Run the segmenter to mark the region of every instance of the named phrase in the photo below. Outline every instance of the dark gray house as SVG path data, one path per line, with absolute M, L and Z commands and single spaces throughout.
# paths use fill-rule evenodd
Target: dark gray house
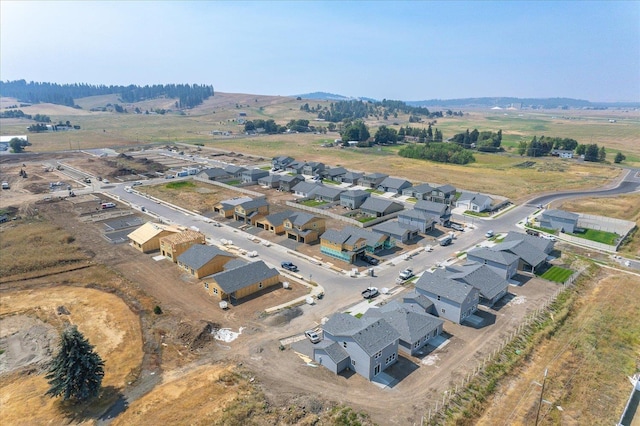
M 382 182 L 382 181 L 388 177 L 388 175 L 381 173 L 373 173 L 369 174 L 366 174 L 359 179 L 359 185 L 364 186 L 368 188 L 377 188 Z
M 314 360 L 322 365 L 328 363 L 330 369 L 339 372 L 338 366 L 345 368 L 345 364 L 352 370 L 364 377 L 371 380 L 390 366 L 397 362 L 400 334 L 388 322 L 380 318 L 356 318 L 348 314 L 336 313 L 323 325 L 323 336 L 327 346 L 314 348 Z M 335 358 L 330 356 L 327 349 L 332 343 L 337 343 L 348 356 L 348 363 L 345 362 L 344 353 L 339 352 Z M 336 352 L 334 347 L 328 351 Z
M 325 201 L 330 202 L 334 202 L 339 200 L 341 194 L 346 191 L 340 187 L 322 185 L 317 189 L 313 195 L 316 199 Z
M 434 202 L 440 203 L 451 204 L 455 202 L 456 188 L 451 185 L 443 185 L 433 189 L 431 195 L 430 200 Z
M 277 156 L 279 157 L 274 157 L 272 160 L 272 167 L 277 170 L 284 170 L 288 164 L 289 164 L 294 161 L 294 158 L 286 156 Z
M 321 175 L 324 170 L 325 170 L 325 166 L 324 163 L 318 162 L 306 162 L 302 169 L 302 174 L 305 175 L 312 176 Z
M 269 172 L 265 170 L 257 169 L 250 169 L 244 171 L 241 175 L 241 179 L 243 183 L 257 183 L 259 179 L 264 177 L 269 176 Z
M 506 253 L 511 253 L 519 258 L 518 269 L 527 272 L 534 273 L 546 263 L 547 255 L 544 251 L 540 250 L 535 246 L 530 244 L 523 240 L 513 240 L 515 241 L 503 242 L 496 245 L 491 249 Z
M 218 167 L 204 169 L 199 172 L 196 176 L 200 178 L 215 181 L 221 181 L 230 179 L 232 176 L 223 169 Z
M 354 172 L 348 171 L 348 172 L 343 175 L 344 176 L 339 176 L 337 180 L 342 183 L 346 183 L 354 185 L 358 184 L 363 175 L 363 173 Z
M 375 197 L 368 197 L 363 203 L 360 207 L 361 212 L 368 215 L 375 217 L 379 217 L 386 216 L 393 213 L 401 211 L 404 207 L 403 204 L 386 199 Z
M 417 292 L 427 297 L 434 305 L 436 313 L 439 317 L 447 319 L 455 323 L 460 323 L 476 311 L 479 303 L 479 291 L 474 287 L 465 283 L 461 283 L 446 276 L 446 270 L 438 269 L 432 273 L 426 272 L 416 281 L 415 286 Z
M 449 205 L 437 202 L 424 200 L 420 200 L 414 205 L 414 210 L 422 211 L 430 215 L 441 225 L 447 225 L 450 220 L 451 216 L 451 209 Z
M 577 223 L 580 215 L 574 213 L 555 209 L 543 211 L 539 221 L 542 228 L 552 229 L 567 233 L 573 233 L 577 227 Z
M 394 221 L 387 221 L 373 226 L 372 229 L 377 232 L 387 235 L 391 238 L 402 243 L 407 243 L 416 238 L 419 234 L 419 230 L 416 226 L 408 225 Z
M 509 283 L 501 276 L 486 265 L 472 262 L 462 266 L 453 266 L 445 267 L 448 273 L 447 277 L 470 285 L 479 290 L 481 303 L 491 307 L 504 296 L 507 294 Z
M 279 187 L 280 191 L 289 192 L 293 192 L 293 188 L 299 183 L 304 181 L 304 177 L 300 175 L 281 175 L 279 183 Z
M 333 168 L 325 169 L 323 173 L 322 172 L 322 176 L 326 179 L 339 182 L 341 177 L 345 175 L 348 171 L 343 167 L 335 167 Z
M 524 241 L 529 244 L 535 247 L 539 250 L 549 255 L 554 248 L 554 242 L 548 239 L 538 237 L 518 232 L 509 232 L 506 236 L 502 241 L 503 243 L 515 241 Z
M 279 188 L 280 184 L 280 180 L 281 176 L 277 174 L 269 174 L 269 175 L 259 178 L 257 182 L 259 185 L 270 188 Z
M 428 313 L 419 305 L 412 303 L 403 303 L 397 300 L 394 300 L 378 308 L 373 307 L 367 310 L 362 318 L 379 318 L 383 319 L 393 327 L 400 334 L 399 343 L 399 350 L 409 355 L 415 355 L 419 353 L 423 347 L 443 332 L 442 331 L 444 321 Z
M 348 208 L 353 210 L 359 208 L 365 200 L 371 196 L 370 192 L 363 190 L 348 190 L 340 194 L 340 205 Z
M 398 222 L 406 226 L 410 226 L 415 227 L 422 233 L 426 233 L 433 230 L 435 227 L 436 222 L 436 218 L 431 214 L 421 210 L 411 209 L 402 211 L 398 215 Z
M 298 161 L 293 161 L 286 166 L 285 170 L 290 173 L 298 174 L 302 174 L 302 171 L 306 163 Z
M 302 181 L 295 185 L 292 189 L 295 195 L 306 198 L 310 198 L 314 196 L 315 192 L 324 185 L 316 183 Z
M 232 178 L 239 179 L 242 177 L 242 173 L 248 169 L 239 166 L 231 165 L 232 164 L 225 166 L 224 169 Z
M 494 250 L 495 246 L 490 248 L 484 247 L 473 248 L 467 252 L 467 260 L 471 262 L 475 262 L 489 266 L 491 268 L 503 278 L 508 280 L 514 276 L 517 272 L 519 257 L 506 251 Z
M 402 195 L 403 195 L 415 198 L 418 200 L 427 200 L 431 196 L 433 189 L 429 184 L 424 183 L 411 187 L 409 187 L 403 190 Z
M 377 189 L 381 191 L 387 192 L 391 192 L 395 194 L 402 194 L 402 191 L 412 186 L 411 182 L 403 179 L 395 178 L 391 177 L 387 177 L 378 185 Z

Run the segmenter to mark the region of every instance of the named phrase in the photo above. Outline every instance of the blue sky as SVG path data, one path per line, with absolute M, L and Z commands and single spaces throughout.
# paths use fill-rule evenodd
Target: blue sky
M 640 1 L 444 2 L 336 2 L 269 1 L 241 2 L 22 2 L 3 0 L 0 4 L 0 78 L 66 83 L 83 82 L 98 84 L 202 83 L 213 85 L 216 91 L 273 95 L 287 95 L 319 91 L 381 99 L 416 100 L 492 96 L 541 97 L 569 97 L 599 101 L 640 101 Z

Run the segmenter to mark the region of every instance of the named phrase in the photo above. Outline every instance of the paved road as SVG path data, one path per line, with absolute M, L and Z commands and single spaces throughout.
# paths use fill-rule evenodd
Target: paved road
M 527 203 L 515 207 L 496 218 L 488 219 L 454 215 L 453 220 L 468 224 L 467 232 L 456 232 L 456 238 L 451 246 L 443 247 L 434 244 L 432 252 L 421 251 L 409 259 L 400 256 L 373 268 L 375 272 L 373 277 L 363 275 L 353 278 L 328 268 L 327 264 L 319 264 L 309 261 L 294 254 L 285 247 L 274 244 L 269 247 L 250 241 L 251 234 L 226 225 L 217 228 L 203 216 L 187 213 L 179 209 L 175 209 L 163 203 L 157 203 L 138 194 L 125 191 L 126 184 L 100 185 L 97 191 L 113 194 L 137 208 L 144 206 L 148 213 L 158 216 L 170 222 L 188 227 L 196 227 L 217 243 L 222 239 L 233 241 L 233 245 L 247 251 L 257 251 L 259 256 L 250 260 L 262 260 L 274 267 L 278 268 L 282 260 L 291 260 L 300 267 L 299 276 L 318 283 L 325 288 L 325 298 L 322 303 L 330 306 L 333 311 L 361 300 L 360 292 L 368 286 L 393 288 L 396 284 L 396 279 L 400 270 L 410 267 L 418 274 L 433 266 L 455 258 L 455 252 L 465 251 L 486 240 L 484 235 L 489 229 L 497 233 L 503 233 L 520 229 L 516 225 L 537 210 L 536 206 L 567 197 L 622 194 L 636 191 L 640 185 L 640 178 L 636 171 L 630 171 L 616 187 L 602 190 L 557 193 L 534 198 Z M 145 184 L 156 184 L 164 182 L 163 178 L 145 181 Z M 640 268 L 640 262 L 631 261 L 631 266 Z M 88 188 L 84 191 L 90 192 L 93 188 Z

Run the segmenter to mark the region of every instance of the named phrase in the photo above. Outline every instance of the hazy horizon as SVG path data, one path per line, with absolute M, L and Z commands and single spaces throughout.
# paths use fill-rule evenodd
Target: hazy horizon
M 409 101 L 488 97 L 548 98 L 564 97 L 600 102 L 640 102 L 640 1 L 578 2 L 177 2 L 0 2 L 0 80 L 24 79 L 28 81 L 114 85 L 176 83 L 211 84 L 218 92 L 284 96 L 316 92 L 327 92 L 346 96 Z

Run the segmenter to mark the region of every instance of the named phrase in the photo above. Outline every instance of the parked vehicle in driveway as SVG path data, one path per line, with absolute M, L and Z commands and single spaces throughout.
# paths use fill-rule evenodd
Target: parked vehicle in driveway
M 314 344 L 320 342 L 321 340 L 320 336 L 313 330 L 309 330 L 305 331 L 305 336 Z
M 529 235 L 535 236 L 539 236 L 541 234 L 537 231 L 532 229 L 526 229 L 526 233 Z
M 485 235 L 486 238 L 490 238 L 494 236 L 494 231 L 492 230 L 490 230 L 486 232 Z
M 453 239 L 451 236 L 447 236 L 438 240 L 439 241 L 439 245 L 442 246 L 446 246 L 450 245 L 453 241 Z
M 363 291 L 361 293 L 364 299 L 370 299 L 376 297 L 379 293 L 378 289 L 375 287 L 369 287 Z
M 367 263 L 374 266 L 379 264 L 379 260 L 376 258 L 365 254 L 361 256 L 361 258 L 362 260 Z
M 294 264 L 291 262 L 287 261 L 283 261 L 281 264 L 281 267 L 292 272 L 296 272 L 298 271 L 298 267 Z
M 450 225 L 451 228 L 458 231 L 464 231 L 464 227 L 461 225 L 457 223 L 451 222 Z

